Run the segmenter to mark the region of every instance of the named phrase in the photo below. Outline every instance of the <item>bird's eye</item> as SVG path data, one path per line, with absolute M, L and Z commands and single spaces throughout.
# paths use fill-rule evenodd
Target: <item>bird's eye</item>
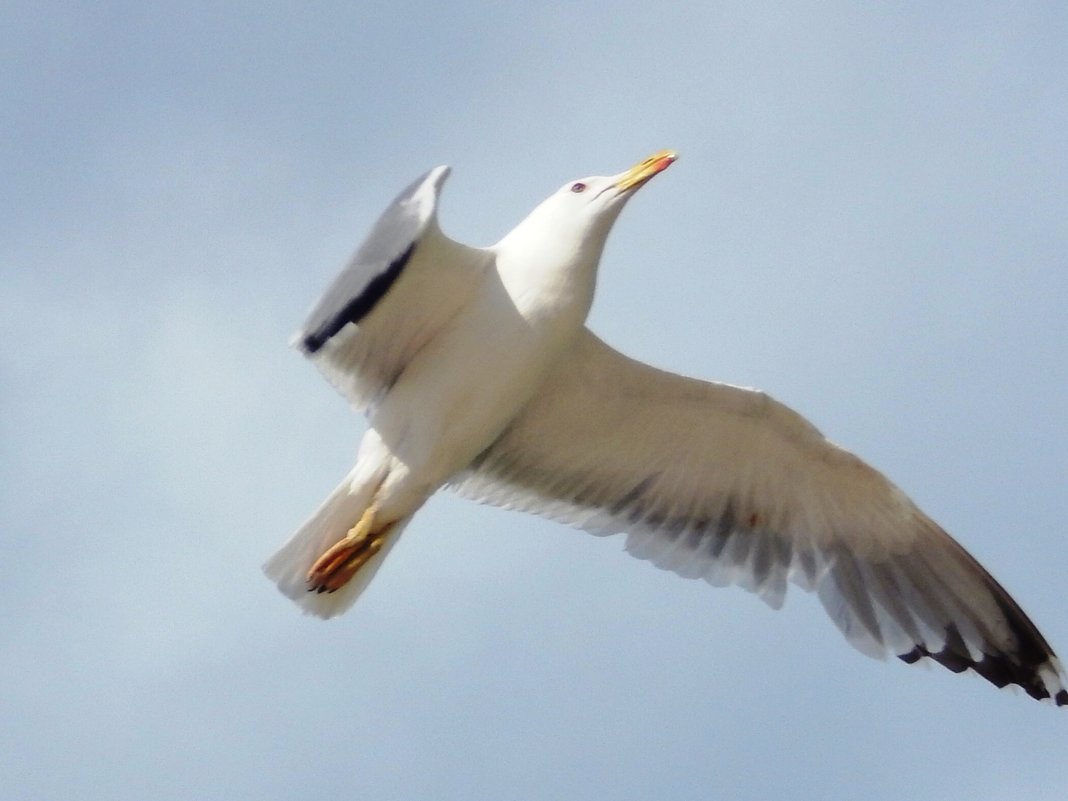
M 570 190 L 575 193 L 579 193 L 583 192 L 587 188 L 586 184 L 580 182 L 576 182 L 571 186 Z

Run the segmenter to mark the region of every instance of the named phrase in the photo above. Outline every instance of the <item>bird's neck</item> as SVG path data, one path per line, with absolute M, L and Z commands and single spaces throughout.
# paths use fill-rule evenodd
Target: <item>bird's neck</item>
M 552 318 L 562 324 L 569 322 L 578 327 L 583 324 L 593 301 L 597 270 L 603 242 L 593 246 L 587 242 L 527 235 L 520 226 L 495 247 L 497 268 L 504 285 L 520 313 L 531 319 Z

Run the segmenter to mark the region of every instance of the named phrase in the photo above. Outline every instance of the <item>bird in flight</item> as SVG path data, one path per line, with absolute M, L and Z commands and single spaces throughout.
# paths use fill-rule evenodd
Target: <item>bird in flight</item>
M 619 175 L 582 178 L 562 185 L 492 248 L 475 248 L 452 241 L 439 228 L 436 205 L 450 168 L 436 167 L 402 190 L 312 311 L 293 342 L 369 422 L 354 468 L 263 569 L 305 612 L 329 619 L 352 606 L 418 509 L 443 485 L 475 500 L 549 517 L 600 535 L 625 533 L 628 552 L 681 576 L 748 588 L 775 609 L 782 605 L 789 581 L 815 593 L 851 645 L 872 656 L 896 655 L 908 663 L 932 659 L 955 672 L 974 671 L 999 687 L 1015 684 L 1032 697 L 1068 706 L 1065 675 L 1051 647 L 1017 603 L 983 567 L 882 474 L 829 440 L 801 416 L 761 391 L 675 375 L 633 360 L 609 347 L 585 326 L 605 240 L 625 204 L 638 189 L 677 160 L 674 152 L 660 151 Z

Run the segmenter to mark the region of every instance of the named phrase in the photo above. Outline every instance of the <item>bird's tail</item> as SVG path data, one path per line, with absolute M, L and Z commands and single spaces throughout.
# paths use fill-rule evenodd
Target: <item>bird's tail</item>
M 405 518 L 394 523 L 386 535 L 381 549 L 370 558 L 347 583 L 332 593 L 308 591 L 307 575 L 315 561 L 328 549 L 343 538 L 368 508 L 380 480 L 367 481 L 353 470 L 333 491 L 315 512 L 263 566 L 264 572 L 278 587 L 281 592 L 300 606 L 305 613 L 324 618 L 334 617 L 348 610 L 372 579 L 387 554 L 410 519 Z

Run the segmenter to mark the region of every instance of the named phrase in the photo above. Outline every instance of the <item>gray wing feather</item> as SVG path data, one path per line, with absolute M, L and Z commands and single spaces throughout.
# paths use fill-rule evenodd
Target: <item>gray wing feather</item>
M 386 293 L 399 276 L 435 215 L 438 194 L 450 171 L 448 167 L 442 166 L 429 171 L 414 181 L 399 194 L 381 215 L 364 241 L 346 266 L 335 278 L 308 316 L 301 330 L 295 337 L 298 346 L 308 355 L 314 354 L 347 324 L 357 325 Z
M 375 402 L 397 379 L 411 360 L 470 299 L 489 260 L 488 252 L 454 242 L 441 232 L 437 222 L 437 203 L 450 168 L 442 166 L 429 171 L 407 187 L 388 206 L 345 268 L 337 275 L 293 339 L 294 344 L 318 366 L 328 380 L 359 409 Z
M 686 577 L 702 578 L 715 585 L 739 584 L 775 607 L 781 606 L 789 581 L 817 592 L 822 604 L 851 644 L 872 657 L 892 653 L 910 662 L 929 657 L 958 672 L 971 668 L 997 685 L 1016 684 L 1033 696 L 1068 705 L 1063 674 L 1050 646 L 1007 592 L 962 548 L 876 470 L 831 443 L 799 415 L 759 392 L 667 374 L 625 357 L 586 332 L 542 390 L 496 442 L 454 484 L 460 493 L 478 500 L 545 515 L 599 534 L 627 533 L 627 552 Z

